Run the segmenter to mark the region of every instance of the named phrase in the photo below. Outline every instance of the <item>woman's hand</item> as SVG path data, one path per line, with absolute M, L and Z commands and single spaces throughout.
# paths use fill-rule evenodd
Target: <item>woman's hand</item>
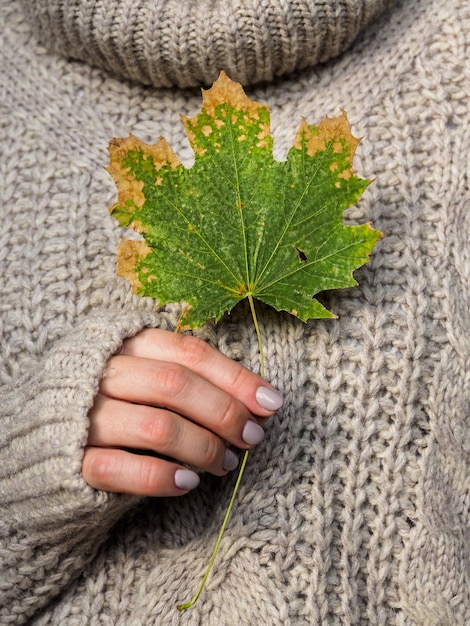
M 90 414 L 90 430 L 82 468 L 83 475 L 87 483 L 94 488 L 110 491 L 155 496 L 174 496 L 183 494 L 199 484 L 198 474 L 182 466 L 179 462 L 222 476 L 237 466 L 239 458 L 224 442 L 242 449 L 250 448 L 263 440 L 264 432 L 260 423 L 282 406 L 282 397 L 268 383 L 199 339 L 162 330 L 148 329 L 124 342 L 121 354 L 109 360 L 106 374 L 100 383 L 100 390 Z M 149 451 L 162 455 L 165 459 L 144 453 Z

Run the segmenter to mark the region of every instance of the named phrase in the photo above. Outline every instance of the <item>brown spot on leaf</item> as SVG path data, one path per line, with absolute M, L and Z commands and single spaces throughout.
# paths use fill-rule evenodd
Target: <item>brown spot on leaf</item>
M 136 271 L 136 267 L 140 260 L 144 258 L 152 251 L 145 241 L 136 241 L 123 238 L 119 244 L 117 254 L 117 274 L 131 283 L 133 293 L 137 293 L 139 289 L 143 286 L 140 281 Z

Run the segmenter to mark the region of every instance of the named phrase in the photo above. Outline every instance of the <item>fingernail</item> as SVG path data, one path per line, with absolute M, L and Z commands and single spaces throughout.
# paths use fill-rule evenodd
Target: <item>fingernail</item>
M 183 490 L 189 490 L 193 489 L 199 485 L 200 479 L 197 473 L 190 470 L 177 469 L 175 473 L 174 480 L 176 487 Z
M 269 410 L 278 410 L 283 404 L 283 399 L 282 395 L 278 392 L 268 387 L 260 386 L 257 390 L 255 396 L 258 403 L 262 407 Z
M 244 442 L 250 445 L 255 445 L 260 443 L 263 439 L 265 434 L 263 429 L 257 424 L 254 421 L 248 420 L 245 425 L 242 434 L 242 438 Z
M 239 459 L 237 455 L 231 450 L 226 448 L 223 466 L 223 469 L 230 471 L 234 470 L 238 465 L 239 461 Z

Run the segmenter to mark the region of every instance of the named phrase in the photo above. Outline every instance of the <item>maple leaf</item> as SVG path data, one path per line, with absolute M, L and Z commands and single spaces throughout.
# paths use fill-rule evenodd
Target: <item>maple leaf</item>
M 371 251 L 382 234 L 367 224 L 354 226 L 342 224 L 344 210 L 356 203 L 370 181 L 358 178 L 351 167 L 358 140 L 352 136 L 345 111 L 337 118 L 326 118 L 315 126 L 302 121 L 285 161 L 274 160 L 269 108 L 248 98 L 240 85 L 232 81 L 223 72 L 210 90 L 204 90 L 202 111 L 193 118 L 181 117 L 196 158 L 191 168 L 182 165 L 164 138 L 153 145 L 143 143 L 133 136 L 111 140 L 109 172 L 117 183 L 118 201 L 110 210 L 122 226 L 132 228 L 144 238 L 138 241 L 122 239 L 118 253 L 118 274 L 129 280 L 136 294 L 156 298 L 160 303 L 187 302 L 183 325 L 190 327 L 199 326 L 211 318 L 217 320 L 245 297 L 255 298 L 279 310 L 285 310 L 302 319 L 335 317 L 313 296 L 321 291 L 357 285 L 352 272 L 368 261 Z

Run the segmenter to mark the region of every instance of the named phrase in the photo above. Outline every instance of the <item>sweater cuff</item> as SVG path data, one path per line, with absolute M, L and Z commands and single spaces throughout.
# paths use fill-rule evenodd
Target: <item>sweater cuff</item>
M 88 413 L 94 401 L 108 359 L 119 350 L 125 338 L 134 335 L 144 327 L 161 325 L 157 316 L 147 313 L 106 312 L 88 317 L 72 334 L 65 338 L 49 353 L 35 370 L 26 374 L 12 386 L 0 389 L 0 409 L 2 416 L 4 438 L 0 451 L 0 477 L 2 509 L 8 512 L 3 521 L 17 530 L 44 527 L 100 507 L 106 504 L 122 508 L 130 498 L 116 496 L 90 488 L 81 477 L 81 466 L 88 433 Z
M 108 359 L 119 350 L 124 339 L 134 335 L 145 327 L 169 327 L 171 315 L 120 311 L 115 313 L 107 312 L 89 317 L 50 351 L 38 366 L 13 384 L 0 388 L 0 409 L 3 439 L 0 443 L 0 534 L 0 623 L 22 623 L 19 615 L 14 616 L 15 598 L 28 594 L 30 604 L 27 614 L 31 615 L 61 591 L 68 582 L 79 574 L 94 555 L 118 518 L 139 500 L 134 496 L 109 493 L 95 490 L 87 485 L 81 474 L 81 465 L 88 432 L 88 413 L 93 403 Z

